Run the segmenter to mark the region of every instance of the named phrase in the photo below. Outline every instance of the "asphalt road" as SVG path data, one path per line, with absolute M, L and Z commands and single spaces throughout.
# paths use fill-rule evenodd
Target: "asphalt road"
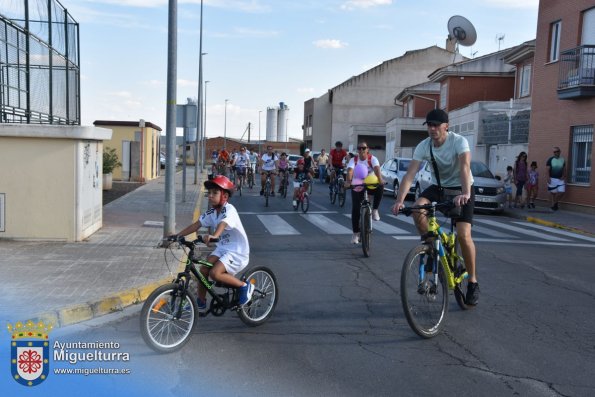
M 267 209 L 257 190 L 233 199 L 249 235 L 251 247 L 251 265 L 266 265 L 276 273 L 280 289 L 279 305 L 270 321 L 261 327 L 247 328 L 234 313 L 202 319 L 194 336 L 181 352 L 158 356 L 145 346 L 139 331 L 138 307 L 99 321 L 61 330 L 55 340 L 66 341 L 117 341 L 131 360 L 117 365 L 132 369 L 131 375 L 107 375 L 91 377 L 54 375 L 45 382 L 65 395 L 90 388 L 95 392 L 127 395 L 192 396 L 453 396 L 595 396 L 595 319 L 593 315 L 595 271 L 593 257 L 595 242 L 580 236 L 535 228 L 501 216 L 478 215 L 476 238 L 481 297 L 477 308 L 463 313 L 452 298 L 444 332 L 429 341 L 418 338 L 409 327 L 402 312 L 399 291 L 400 268 L 405 255 L 416 243 L 413 225 L 387 216 L 392 199 L 386 195 L 381 208 L 382 222 L 397 229 L 374 232 L 371 258 L 364 258 L 360 247 L 350 245 L 350 198 L 343 209 L 329 204 L 326 187 L 316 184 L 309 217 L 292 211 L 289 199 L 274 198 Z M 336 224 L 348 229 L 346 234 L 331 234 L 341 230 Z M 309 219 L 310 215 L 323 223 L 318 226 Z M 294 232 L 278 221 L 289 223 Z

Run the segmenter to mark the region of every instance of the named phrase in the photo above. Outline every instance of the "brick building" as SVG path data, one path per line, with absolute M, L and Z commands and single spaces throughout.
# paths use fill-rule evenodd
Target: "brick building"
M 568 0 L 563 2 L 552 0 L 541 0 L 539 6 L 536 42 L 529 144 L 530 158 L 537 161 L 541 176 L 539 199 L 549 200 L 547 189 L 546 161 L 552 154 L 552 147 L 558 145 L 567 161 L 566 192 L 561 201 L 561 208 L 582 208 L 590 212 L 595 212 L 595 194 L 594 177 L 591 166 L 593 147 L 593 126 L 595 122 L 595 0 Z

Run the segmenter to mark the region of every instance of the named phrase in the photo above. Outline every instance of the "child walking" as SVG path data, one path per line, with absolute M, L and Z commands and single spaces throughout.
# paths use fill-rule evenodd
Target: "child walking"
M 528 208 L 535 208 L 534 202 L 537 196 L 538 188 L 539 174 L 537 170 L 537 165 L 536 161 L 532 161 L 530 166 L 530 170 L 528 173 L 528 179 L 526 188 L 527 190 L 527 197 L 529 201 Z
M 506 200 L 508 204 L 508 208 L 512 208 L 513 197 L 512 194 L 512 184 L 514 179 L 513 170 L 512 166 L 508 166 L 507 169 L 507 174 L 505 178 L 504 179 L 504 186 L 506 194 Z

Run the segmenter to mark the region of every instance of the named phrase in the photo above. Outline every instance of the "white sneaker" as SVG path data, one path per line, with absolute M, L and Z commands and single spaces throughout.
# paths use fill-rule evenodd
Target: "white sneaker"
M 360 241 L 360 233 L 353 233 L 351 241 L 352 244 L 358 244 Z
M 292 203 L 294 207 L 297 207 L 297 201 L 295 200 L 293 200 Z
M 380 219 L 379 213 L 377 209 L 374 209 L 372 212 L 372 217 L 374 221 L 379 221 Z

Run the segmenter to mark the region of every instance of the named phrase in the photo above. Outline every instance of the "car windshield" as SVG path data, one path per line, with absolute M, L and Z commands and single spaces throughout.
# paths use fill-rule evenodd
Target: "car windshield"
M 399 163 L 399 170 L 402 171 L 407 171 L 410 163 L 410 160 L 401 160 Z
M 471 172 L 474 177 L 478 177 L 489 178 L 494 179 L 494 176 L 484 163 L 478 162 L 471 162 Z
M 303 156 L 295 155 L 289 155 L 288 158 L 289 161 L 296 161 Z

